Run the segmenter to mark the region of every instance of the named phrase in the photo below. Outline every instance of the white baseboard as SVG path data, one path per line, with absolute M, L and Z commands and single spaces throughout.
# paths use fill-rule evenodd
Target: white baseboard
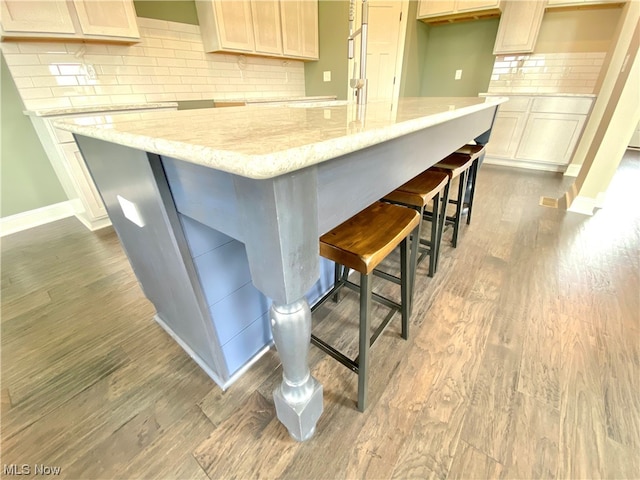
M 556 172 L 564 172 L 566 166 L 564 165 L 531 161 L 516 160 L 507 158 L 493 157 L 487 155 L 484 160 L 484 164 L 521 168 L 533 170 Z
M 582 165 L 575 164 L 572 164 L 568 165 L 566 170 L 564 173 L 565 176 L 576 177 L 577 177 L 581 169 Z
M 72 201 L 65 201 L 2 218 L 0 218 L 0 237 L 6 236 L 15 233 L 69 217 L 75 214 Z
M 577 196 L 570 205 L 567 210 L 571 212 L 578 213 L 590 216 L 594 215 L 594 211 L 597 206 L 597 200 L 589 197 L 581 196 Z

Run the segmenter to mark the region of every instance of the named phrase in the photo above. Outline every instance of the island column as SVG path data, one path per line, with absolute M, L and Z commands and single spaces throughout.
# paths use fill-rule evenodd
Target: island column
M 323 386 L 311 375 L 308 363 L 311 331 L 311 314 L 309 305 L 304 295 L 314 285 L 320 274 L 318 265 L 319 247 L 317 197 L 317 170 L 315 166 L 284 175 L 262 180 L 233 176 L 242 229 L 253 283 L 260 291 L 273 300 L 270 312 L 270 319 L 273 336 L 283 367 L 283 380 L 273 393 L 278 419 L 285 425 L 292 437 L 299 441 L 307 440 L 314 434 L 316 424 L 323 410 Z

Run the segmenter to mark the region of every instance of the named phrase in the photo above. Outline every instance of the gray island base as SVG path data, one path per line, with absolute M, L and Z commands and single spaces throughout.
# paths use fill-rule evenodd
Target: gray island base
M 245 107 L 137 114 L 114 117 L 88 117 L 57 122 L 57 127 L 73 132 L 145 295 L 155 306 L 159 319 L 171 328 L 176 339 L 218 383 L 228 382 L 234 373 L 221 340 L 225 326 L 239 324 L 247 342 L 257 339 L 251 328 L 256 322 L 233 316 L 214 323 L 208 295 L 210 283 L 229 272 L 212 270 L 194 254 L 199 236 L 188 233 L 190 222 L 207 232 L 204 238 L 223 238 L 243 245 L 251 281 L 243 288 L 256 290 L 270 302 L 268 321 L 283 368 L 283 381 L 274 393 L 277 416 L 295 440 L 304 441 L 312 436 L 322 411 L 322 387 L 308 369 L 311 322 L 309 303 L 330 285 L 327 265 L 319 260 L 317 238 L 490 128 L 498 105 L 507 99 L 455 98 L 402 99 L 396 103 L 369 103 L 364 110 L 350 104 L 318 107 Z M 268 346 L 269 334 L 263 332 L 260 341 Z

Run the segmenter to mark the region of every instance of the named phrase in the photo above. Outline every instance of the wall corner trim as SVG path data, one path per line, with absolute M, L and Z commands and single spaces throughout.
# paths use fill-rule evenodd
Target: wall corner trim
M 0 218 L 0 237 L 2 237 L 25 230 L 69 217 L 75 214 L 72 201 L 65 201 L 43 207 L 9 216 Z

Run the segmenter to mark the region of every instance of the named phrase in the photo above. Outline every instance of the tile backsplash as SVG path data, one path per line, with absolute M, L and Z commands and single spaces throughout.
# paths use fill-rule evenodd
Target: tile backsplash
M 578 53 L 557 53 L 496 56 L 493 70 L 488 89 L 489 93 L 575 93 L 590 94 L 595 93 L 595 86 L 607 52 L 580 52 Z
M 198 26 L 144 18 L 137 18 L 142 42 L 129 46 L 68 42 L 2 42 L 0 46 L 26 108 L 30 110 L 65 107 L 124 104 L 185 100 L 301 96 L 305 95 L 304 64 L 300 61 L 246 56 L 237 54 L 205 53 Z

